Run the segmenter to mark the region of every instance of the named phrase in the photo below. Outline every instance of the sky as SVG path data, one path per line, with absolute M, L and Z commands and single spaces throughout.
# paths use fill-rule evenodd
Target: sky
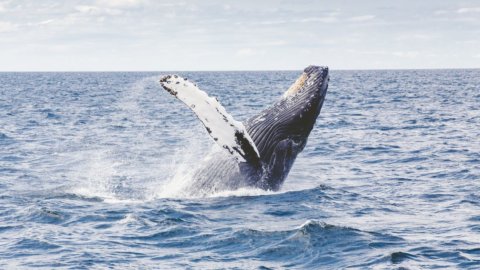
M 411 69 L 434 68 L 480 68 L 480 0 L 425 0 L 379 1 L 341 0 L 332 1 L 300 0 L 236 0 L 202 0 L 66 0 L 62 1 L 44 0 L 0 0 L 0 71 L 181 71 L 212 70 L 299 70 L 311 64 L 328 66 L 332 69 Z

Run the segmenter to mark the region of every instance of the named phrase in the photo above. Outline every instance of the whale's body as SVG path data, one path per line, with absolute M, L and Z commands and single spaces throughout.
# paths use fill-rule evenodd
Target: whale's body
M 216 100 L 197 88 L 193 83 L 176 75 L 163 77 L 160 82 L 164 88 L 191 108 L 204 125 L 209 134 L 225 151 L 217 153 L 204 162 L 201 167 L 193 175 L 193 183 L 187 188 L 186 192 L 197 195 L 205 195 L 216 191 L 233 190 L 244 187 L 254 187 L 274 191 L 280 188 L 288 174 L 297 156 L 305 146 L 309 135 L 321 110 L 327 90 L 329 80 L 328 67 L 309 66 L 291 87 L 284 94 L 278 101 L 258 114 L 250 118 L 243 124 L 234 120 Z

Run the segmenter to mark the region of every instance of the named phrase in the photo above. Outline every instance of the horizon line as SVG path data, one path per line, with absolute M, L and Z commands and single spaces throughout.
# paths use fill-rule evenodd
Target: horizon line
M 110 73 L 121 72 L 248 72 L 289 71 L 300 71 L 304 69 L 249 69 L 227 70 L 216 70 L 212 69 L 198 70 L 0 70 L 0 73 L 62 73 L 79 73 L 112 72 Z M 431 68 L 427 68 L 422 67 L 418 68 L 361 68 L 357 69 L 347 68 L 343 68 L 335 69 L 329 68 L 330 71 L 390 71 L 413 70 L 471 70 L 480 69 L 480 67 L 451 67 Z

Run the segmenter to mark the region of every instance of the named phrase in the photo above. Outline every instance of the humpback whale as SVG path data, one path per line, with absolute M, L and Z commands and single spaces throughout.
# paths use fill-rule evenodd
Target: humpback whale
M 202 123 L 210 136 L 224 151 L 218 152 L 214 157 L 204 161 L 202 166 L 194 172 L 192 184 L 187 188 L 186 193 L 202 196 L 219 191 L 233 190 L 245 187 L 254 187 L 274 191 L 279 190 L 290 170 L 297 156 L 304 148 L 322 107 L 328 87 L 329 79 L 328 67 L 314 66 L 308 66 L 300 76 L 274 104 L 248 119 L 244 124 L 234 119 L 217 100 L 198 88 L 196 84 L 177 75 L 168 75 L 161 78 L 160 83 L 164 89 L 188 106 L 196 115 Z

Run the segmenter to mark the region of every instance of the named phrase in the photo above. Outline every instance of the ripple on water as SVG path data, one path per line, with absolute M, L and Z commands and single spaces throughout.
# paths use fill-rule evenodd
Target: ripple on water
M 45 241 L 41 241 L 36 239 L 24 238 L 22 239 L 21 239 L 15 243 L 15 249 L 34 250 L 46 250 L 57 249 L 61 247 L 58 245 L 52 244 Z
M 14 143 L 15 141 L 12 137 L 8 136 L 4 133 L 0 132 L 0 145 L 9 145 Z

